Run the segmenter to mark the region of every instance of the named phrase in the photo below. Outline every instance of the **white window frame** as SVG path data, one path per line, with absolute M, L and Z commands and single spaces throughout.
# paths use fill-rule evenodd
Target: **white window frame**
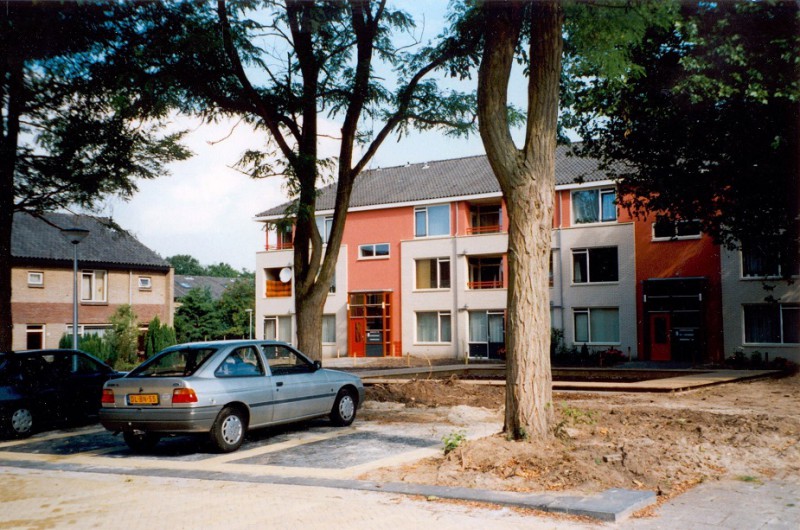
M 682 220 L 674 221 L 669 221 L 665 220 L 662 222 L 669 222 L 672 226 L 673 236 L 664 237 L 666 236 L 657 237 L 655 232 L 658 220 L 653 222 L 651 229 L 651 240 L 655 242 L 677 241 L 686 240 L 697 240 L 702 238 L 703 233 L 698 220 L 686 221 Z M 698 233 L 689 235 L 678 235 L 678 226 L 682 224 L 688 224 L 691 223 L 698 223 Z
M 97 269 L 88 269 L 84 270 L 81 270 L 81 303 L 103 303 L 108 301 L 108 271 Z M 103 289 L 103 299 L 95 298 L 98 278 L 97 277 L 98 273 L 102 273 Z M 83 298 L 83 290 L 84 282 L 89 278 L 91 298 Z
M 322 319 L 322 344 L 336 344 L 336 314 L 323 314 Z M 327 327 L 330 329 L 332 326 L 333 340 L 331 341 L 326 341 L 326 324 L 325 324 L 327 318 L 329 323 Z
M 391 243 L 375 243 L 373 244 L 369 244 L 359 245 L 358 249 L 359 255 L 358 260 L 378 260 L 389 259 L 391 256 Z M 377 255 L 378 247 L 382 247 L 385 246 L 388 252 L 384 255 Z M 371 256 L 364 256 L 364 250 L 371 247 L 373 255 Z
M 452 231 L 451 222 L 452 221 L 451 217 L 452 213 L 449 203 L 436 205 L 424 206 L 415 207 L 413 220 L 414 224 L 413 227 L 415 239 L 446 237 L 450 236 Z M 447 229 L 446 233 L 440 234 L 430 234 L 429 210 L 432 208 L 447 208 Z M 425 233 L 421 235 L 417 233 L 417 213 L 424 213 L 425 219 Z
M 332 229 L 333 216 L 317 216 L 316 219 L 317 227 L 320 233 L 321 238 L 323 244 L 327 244 L 329 239 L 330 233 Z
M 27 281 L 28 287 L 39 288 L 44 287 L 44 272 L 40 271 L 29 271 L 27 274 Z
M 449 257 L 440 257 L 436 258 L 422 258 L 414 260 L 414 286 L 416 291 L 445 291 L 450 289 L 452 285 L 452 272 L 450 264 L 451 261 Z M 436 285 L 432 287 L 419 287 L 418 283 L 417 268 L 417 264 L 422 261 L 429 261 L 435 263 L 436 271 Z M 450 273 L 448 280 L 449 286 L 442 286 L 441 270 L 445 263 Z
M 262 330 L 264 330 L 264 326 L 267 320 L 274 322 L 275 330 L 275 337 L 270 337 L 264 336 L 264 340 L 275 340 L 287 343 L 292 345 L 293 331 L 293 324 L 291 316 L 281 315 L 271 315 L 263 317 L 262 326 Z M 288 332 L 289 336 L 282 335 L 282 329 L 281 324 L 286 322 L 287 318 L 289 322 L 288 330 L 283 330 Z
M 793 311 L 800 311 L 800 307 L 796 304 L 786 304 L 778 303 L 778 312 L 780 336 L 781 342 L 747 342 L 747 327 L 745 307 L 752 306 L 768 306 L 771 304 L 742 304 L 742 344 L 750 346 L 794 346 L 800 344 L 800 342 L 786 342 L 786 335 L 784 321 L 784 310 Z
M 777 269 L 776 274 L 758 275 L 745 275 L 745 251 L 742 249 L 739 250 L 739 264 L 740 280 L 754 280 L 775 279 L 783 278 L 783 261 L 779 255 L 777 258 Z M 796 277 L 799 276 L 792 271 L 791 277 Z
M 452 344 L 452 315 L 450 311 L 420 311 L 415 313 L 415 344 Z M 436 339 L 433 341 L 421 341 L 419 338 L 419 318 L 421 314 L 430 315 L 435 315 L 437 323 L 436 332 Z M 449 340 L 442 340 L 443 322 L 447 321 L 449 325 L 450 335 Z
M 46 336 L 46 324 L 26 324 L 26 347 L 27 349 L 28 339 L 30 335 L 39 335 L 40 337 L 41 348 L 45 348 L 46 346 L 45 340 Z
M 147 291 L 152 290 L 152 278 L 149 276 L 138 276 L 138 286 L 139 290 L 143 291 Z
M 621 335 L 620 324 L 620 311 L 619 307 L 581 307 L 572 309 L 573 317 L 572 321 L 573 327 L 573 344 L 602 345 L 621 345 L 620 339 Z M 617 314 L 617 331 L 616 329 L 617 340 L 605 341 L 595 341 L 592 333 L 591 312 L 597 310 L 616 310 Z M 587 330 L 588 340 L 584 341 L 577 338 L 578 327 L 576 321 L 577 314 L 585 314 L 587 318 Z
M 616 223 L 618 220 L 618 213 L 615 203 L 614 212 L 614 219 L 608 220 L 603 220 L 603 196 L 605 195 L 612 194 L 616 203 L 616 192 L 615 188 L 601 187 L 602 188 L 582 189 L 573 190 L 570 195 L 570 200 L 571 220 L 573 226 L 578 226 L 596 224 L 603 224 Z M 576 211 L 574 197 L 575 193 L 583 193 L 586 192 L 597 192 L 598 208 L 598 217 L 596 221 L 578 222 L 576 219 Z
M 607 247 L 593 247 L 572 249 L 572 267 L 571 284 L 577 286 L 586 285 L 619 284 L 619 249 L 615 246 L 609 246 Z M 616 250 L 617 260 L 617 280 L 603 280 L 593 281 L 590 274 L 591 266 L 591 250 L 604 249 L 608 248 L 613 248 Z M 575 258 L 576 254 L 586 254 L 586 274 L 587 278 L 583 281 L 575 281 Z

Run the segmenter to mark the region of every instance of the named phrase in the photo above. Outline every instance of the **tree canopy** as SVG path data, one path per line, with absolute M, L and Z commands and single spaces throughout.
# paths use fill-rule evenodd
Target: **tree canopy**
M 620 75 L 608 75 L 597 69 L 587 68 L 582 78 L 571 78 L 567 84 L 573 96 L 566 116 L 584 141 L 577 151 L 601 159 L 606 169 L 617 179 L 623 192 L 621 204 L 639 214 L 652 214 L 671 221 L 699 221 L 704 231 L 729 248 L 754 247 L 763 254 L 797 260 L 798 182 L 800 150 L 800 9 L 795 1 L 681 3 L 669 25 L 649 23 L 643 37 L 624 46 L 629 61 Z M 782 267 L 786 273 L 797 267 Z
M 186 254 L 179 254 L 165 258 L 175 270 L 175 274 L 183 275 L 206 276 L 227 278 L 246 277 L 253 278 L 253 273 L 244 269 L 238 271 L 229 264 L 221 262 L 207 266 L 202 265 L 197 258 Z
M 0 103 L 2 110 L 0 129 L 0 349 L 11 349 L 11 319 L 10 244 L 14 211 L 26 211 L 34 214 L 70 206 L 91 207 L 99 197 L 112 194 L 126 198 L 136 191 L 136 178 L 152 178 L 164 174 L 164 163 L 185 158 L 190 154 L 179 143 L 181 132 L 165 132 L 159 123 L 146 119 L 164 117 L 153 106 L 146 113 L 131 94 L 120 90 L 119 78 L 104 62 L 109 50 L 118 43 L 118 26 L 127 16 L 122 4 L 114 2 L 69 2 L 57 5 L 45 2 L 10 2 L 0 10 Z M 103 75 L 97 71 L 101 64 L 104 70 Z

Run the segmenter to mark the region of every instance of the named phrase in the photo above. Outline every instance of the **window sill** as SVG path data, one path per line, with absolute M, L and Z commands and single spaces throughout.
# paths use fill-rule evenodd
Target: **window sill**
M 359 257 L 357 261 L 373 261 L 388 260 L 392 257 L 388 256 L 382 256 L 380 257 Z
M 569 284 L 572 287 L 597 286 L 617 286 L 621 283 L 617 280 L 618 281 L 595 282 L 587 282 L 577 283 L 573 282 Z
M 411 292 L 416 293 L 435 293 L 448 292 L 452 289 L 449 287 L 445 287 L 447 288 L 416 288 Z
M 698 235 L 694 236 L 690 236 L 668 237 L 652 237 L 650 242 L 666 242 L 689 241 L 694 241 L 702 239 L 702 235 Z
M 453 342 L 414 342 L 413 345 L 416 346 L 451 346 Z
M 86 300 L 82 300 L 81 299 L 80 304 L 86 306 L 107 306 L 109 305 L 107 301 L 96 301 Z
M 795 348 L 800 346 L 800 343 L 749 343 L 745 342 L 741 345 L 748 347 L 763 347 L 778 348 L 782 347 L 787 348 Z

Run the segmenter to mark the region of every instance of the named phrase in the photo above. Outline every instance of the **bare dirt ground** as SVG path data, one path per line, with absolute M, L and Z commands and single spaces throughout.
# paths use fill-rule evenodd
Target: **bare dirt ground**
M 480 439 L 468 439 L 449 453 L 402 467 L 381 469 L 362 477 L 371 480 L 397 481 L 527 492 L 562 491 L 589 493 L 615 487 L 654 490 L 665 499 L 701 482 L 727 476 L 749 481 L 800 474 L 800 376 L 728 384 L 679 394 L 554 393 L 555 417 L 553 435 L 545 441 L 511 442 L 500 433 Z M 502 428 L 504 387 L 479 386 L 453 378 L 445 381 L 417 380 L 402 384 L 376 385 L 368 388 L 367 398 L 373 402 L 396 403 L 395 414 L 387 414 L 379 407 L 365 407 L 364 414 L 371 421 L 434 421 L 453 424 L 454 435 L 474 417 L 478 421 L 495 420 L 498 432 Z

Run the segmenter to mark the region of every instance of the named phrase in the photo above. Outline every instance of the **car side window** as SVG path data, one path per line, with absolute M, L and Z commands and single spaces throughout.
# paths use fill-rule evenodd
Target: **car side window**
M 219 377 L 234 377 L 257 376 L 264 374 L 264 369 L 261 361 L 256 351 L 251 347 L 241 347 L 233 350 L 224 360 L 214 373 Z
M 294 351 L 283 345 L 263 345 L 262 350 L 273 375 L 282 375 L 314 372 L 313 366 L 305 359 L 296 354 Z

